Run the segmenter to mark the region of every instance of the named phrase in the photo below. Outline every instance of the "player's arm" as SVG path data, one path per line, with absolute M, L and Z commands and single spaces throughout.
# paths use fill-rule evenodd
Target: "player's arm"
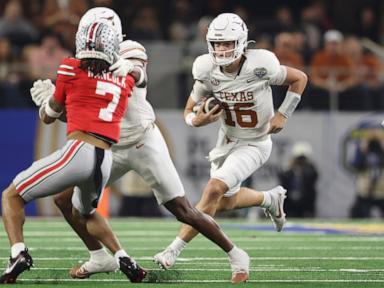
M 209 93 L 204 84 L 200 80 L 196 80 L 194 84 L 193 89 L 184 109 L 184 116 L 186 124 L 192 127 L 196 127 L 203 126 L 216 121 L 220 118 L 222 112 L 215 114 L 219 108 L 219 105 L 217 105 L 211 110 L 207 113 L 204 113 L 203 108 L 204 105 L 200 105 L 196 113 L 193 110 L 196 105 L 199 101 L 204 100 Z
M 136 60 L 132 59 L 131 62 L 132 62 L 134 66 L 131 73 L 129 74 L 131 74 L 135 81 L 135 86 L 139 88 L 143 88 L 147 86 L 147 76 L 145 64 L 144 62 L 140 60 Z
M 54 97 L 50 97 L 45 103 L 45 105 L 41 106 L 40 110 L 39 111 L 39 115 L 41 119 L 44 123 L 49 124 L 53 123 L 57 118 L 63 117 L 64 108 L 63 105 L 56 101 Z
M 30 90 L 30 93 L 33 101 L 39 108 L 39 114 L 41 119 L 43 119 L 42 117 L 43 113 L 46 114 L 45 111 L 45 106 L 49 99 L 54 96 L 55 90 L 55 85 L 48 79 L 44 80 L 38 80 L 34 82 L 33 86 Z M 66 112 L 64 108 L 63 112 L 58 119 L 62 121 L 62 122 L 66 122 L 67 121 L 66 116 Z M 55 106 L 54 103 L 53 106 Z M 54 121 L 50 122 L 51 123 Z
M 281 131 L 284 127 L 288 118 L 292 115 L 295 110 L 301 99 L 301 96 L 306 86 L 307 82 L 307 75 L 301 71 L 297 69 L 290 67 L 285 66 L 281 66 L 281 72 L 278 72 L 281 74 L 276 81 L 281 83 L 275 83 L 278 85 L 289 85 L 285 98 L 283 102 L 278 109 L 274 117 L 271 119 L 269 133 L 277 133 Z
M 125 59 L 117 54 L 114 55 L 117 60 L 114 64 L 110 66 L 109 70 L 116 76 L 126 77 L 129 73 L 134 78 L 136 87 L 141 88 L 145 87 L 147 83 L 147 78 L 144 63 L 138 59 L 139 60 L 131 59 Z

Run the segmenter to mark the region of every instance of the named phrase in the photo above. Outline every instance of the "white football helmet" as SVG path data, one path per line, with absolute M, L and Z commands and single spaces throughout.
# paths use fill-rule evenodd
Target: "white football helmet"
M 111 26 L 104 22 L 93 22 L 91 24 L 79 27 L 79 28 L 76 34 L 76 58 L 81 59 L 90 58 L 94 58 L 104 60 L 111 64 L 115 63 L 115 56 L 119 51 L 119 41 L 117 35 L 115 31 Z
M 230 64 L 240 57 L 244 52 L 247 46 L 248 30 L 246 25 L 242 19 L 238 15 L 231 13 L 224 13 L 219 15 L 213 20 L 209 26 L 206 38 L 208 46 L 208 50 L 213 62 L 214 63 L 221 66 L 225 66 Z M 226 42 L 228 41 L 234 41 L 235 45 L 234 49 L 226 51 L 225 54 L 229 54 L 229 57 L 219 57 L 216 55 L 217 53 L 214 48 L 214 42 Z
M 115 30 L 118 36 L 119 43 L 123 41 L 122 27 L 120 18 L 112 9 L 104 7 L 94 7 L 96 8 L 89 9 L 82 17 L 79 23 L 78 29 L 79 29 L 84 26 L 86 26 L 94 22 L 106 22 L 110 24 Z

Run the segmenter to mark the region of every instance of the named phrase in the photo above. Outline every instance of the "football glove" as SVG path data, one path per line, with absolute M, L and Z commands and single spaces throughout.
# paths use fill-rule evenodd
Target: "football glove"
M 54 94 L 55 90 L 55 86 L 51 81 L 50 79 L 42 80 L 38 79 L 40 80 L 35 81 L 32 88 L 31 87 L 30 92 L 33 102 L 38 106 L 42 106 L 43 102 L 45 102 L 50 96 Z
M 127 75 L 128 74 L 132 72 L 134 68 L 134 64 L 130 60 L 124 59 L 117 54 L 115 52 L 115 57 L 117 60 L 114 64 L 109 67 L 109 70 L 114 74 L 112 75 L 117 76 L 126 77 Z

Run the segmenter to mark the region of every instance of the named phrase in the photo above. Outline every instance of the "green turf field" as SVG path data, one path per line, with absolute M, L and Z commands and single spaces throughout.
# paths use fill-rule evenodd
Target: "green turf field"
M 252 222 L 233 221 L 226 219 L 219 222 L 237 245 L 245 249 L 251 256 L 251 273 L 249 282 L 240 286 L 253 287 L 384 287 L 384 225 L 379 222 L 362 222 L 290 221 L 285 232 L 279 233 L 269 230 L 271 223 L 262 221 Z M 121 273 L 95 275 L 87 280 L 73 280 L 69 278 L 68 269 L 73 265 L 80 263 L 88 258 L 88 253 L 75 235 L 61 218 L 49 219 L 34 219 L 28 218 L 25 227 L 25 241 L 29 248 L 35 264 L 33 269 L 22 274 L 19 279 L 20 287 L 153 287 L 157 286 L 162 287 L 233 287 L 229 282 L 231 274 L 226 255 L 212 243 L 200 236 L 194 240 L 182 254 L 174 269 L 169 271 L 161 271 L 152 261 L 152 256 L 166 246 L 174 237 L 179 225 L 176 221 L 159 219 L 153 220 L 144 220 L 135 218 L 112 220 L 112 225 L 126 250 L 143 266 L 151 270 L 150 280 L 159 282 L 155 284 L 130 284 Z M 8 260 L 9 248 L 5 232 L 3 227 L 0 231 L 0 255 L 2 270 Z

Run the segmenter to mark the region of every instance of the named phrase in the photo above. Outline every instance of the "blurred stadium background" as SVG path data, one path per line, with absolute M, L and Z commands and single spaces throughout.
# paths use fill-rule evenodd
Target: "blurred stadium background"
M 274 50 L 281 63 L 305 70 L 310 80 L 299 108 L 281 133 L 273 136 L 274 143 L 273 154 L 265 166 L 247 180 L 246 185 L 259 189 L 266 189 L 280 183 L 288 188 L 287 213 L 289 218 L 316 218 L 309 222 L 291 221 L 284 234 L 269 233 L 270 223 L 257 220 L 261 211 L 251 209 L 221 216 L 241 218 L 223 220 L 224 228 L 253 256 L 252 281 L 262 283 L 276 282 L 274 288 L 288 282 L 299 288 L 303 282 L 318 287 L 367 287 L 368 283 L 382 288 L 384 252 L 382 242 L 384 227 L 380 220 L 384 215 L 384 130 L 379 126 L 384 117 L 384 16 L 384 1 L 377 0 L 267 1 L 236 0 L 0 0 L 0 192 L 4 189 L 18 172 L 29 166 L 32 161 L 49 154 L 65 142 L 65 125 L 60 123 L 48 126 L 40 123 L 37 110 L 29 96 L 29 89 L 36 79 L 55 79 L 56 69 L 62 58 L 74 53 L 74 34 L 80 18 L 90 7 L 105 6 L 114 9 L 122 19 L 123 31 L 128 38 L 141 42 L 146 47 L 149 58 L 148 70 L 149 80 L 148 98 L 155 110 L 158 123 L 167 141 L 174 161 L 190 199 L 196 203 L 209 176 L 209 164 L 205 157 L 216 142 L 217 125 L 196 129 L 188 128 L 183 121 L 182 111 L 192 85 L 191 66 L 195 57 L 206 52 L 205 32 L 210 21 L 220 12 L 236 12 L 248 24 L 250 40 L 255 40 L 253 47 Z M 40 268 L 23 277 L 50 283 L 66 283 L 67 269 L 76 261 L 88 256 L 79 241 L 60 218 L 30 221 L 26 226 L 26 237 L 34 254 Z M 112 223 L 124 246 L 147 267 L 152 255 L 173 239 L 178 223 L 170 220 L 116 220 Z M 135 173 L 129 173 L 108 191 L 102 206 L 104 215 L 151 217 L 170 216 L 157 206 L 149 188 Z M 192 283 L 197 282 L 225 282 L 229 275 L 222 273 L 223 255 L 203 238 L 198 238 L 177 268 L 182 272 L 169 278 Z M 59 216 L 51 197 L 28 204 L 27 216 Z M 8 249 L 5 233 L 1 231 L 0 252 L 5 266 Z M 274 102 L 277 108 L 285 94 L 284 89 L 274 89 Z M 116 276 L 95 278 L 111 286 Z M 376 218 L 369 221 L 349 222 L 348 218 Z M 327 238 L 318 234 L 337 234 Z M 198 261 L 192 266 L 188 264 L 190 260 Z M 203 253 L 211 248 L 214 252 Z
M 209 174 L 209 164 L 205 157 L 215 143 L 217 126 L 213 125 L 199 129 L 186 128 L 182 116 L 182 110 L 192 85 L 191 66 L 195 57 L 206 52 L 205 32 L 211 19 L 220 12 L 231 11 L 240 15 L 249 26 L 249 39 L 255 39 L 255 48 L 266 48 L 275 52 L 281 63 L 302 69 L 309 75 L 310 81 L 298 110 L 283 131 L 274 137 L 273 155 L 265 166 L 248 180 L 247 185 L 260 189 L 265 189 L 282 182 L 289 190 L 287 208 L 290 217 L 346 218 L 351 217 L 382 217 L 384 209 L 384 178 L 382 174 L 384 164 L 383 131 L 379 125 L 384 116 L 384 97 L 383 72 L 384 48 L 380 45 L 384 42 L 383 1 L 349 1 L 347 10 L 344 1 L 260 1 L 181 0 L 177 1 L 70 0 L 2 0 L 0 5 L 0 124 L 2 133 L 0 145 L 2 164 L 0 168 L 0 191 L 4 188 L 20 170 L 28 166 L 33 160 L 49 154 L 62 145 L 65 135 L 63 125 L 44 126 L 39 122 L 36 110 L 29 96 L 29 89 L 36 79 L 55 79 L 56 68 L 62 58 L 74 53 L 74 35 L 81 15 L 90 7 L 105 6 L 114 9 L 122 19 L 123 31 L 128 37 L 144 44 L 149 55 L 149 87 L 148 98 L 157 113 L 158 122 L 167 139 L 173 158 L 191 199 L 197 201 Z M 109 203 L 111 215 L 157 216 L 165 212 L 157 210 L 148 187 L 130 172 L 112 190 Z M 30 204 L 28 215 L 58 215 L 49 198 Z M 285 93 L 284 89 L 274 89 L 274 100 L 276 108 L 281 102 Z M 258 212 L 250 210 L 238 215 L 256 217 Z

